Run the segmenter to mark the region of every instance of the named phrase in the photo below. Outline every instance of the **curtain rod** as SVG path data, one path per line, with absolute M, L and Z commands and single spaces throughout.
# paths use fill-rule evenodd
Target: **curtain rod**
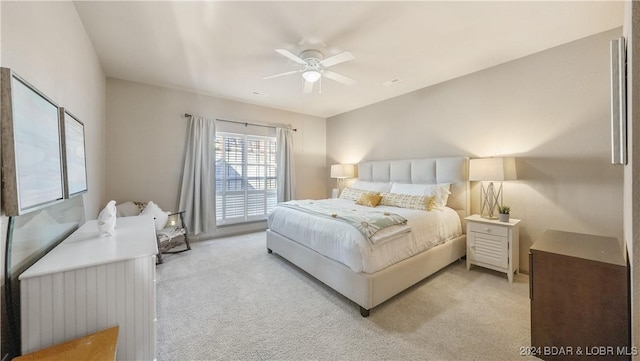
M 222 119 L 217 119 L 217 118 L 214 120 L 218 121 L 227 122 L 246 125 L 245 126 L 245 127 L 250 125 L 253 126 L 263 127 L 270 128 L 276 128 L 278 127 L 259 124 L 244 122 L 235 121 Z M 185 112 L 184 117 L 190 117 L 193 115 L 186 113 Z M 287 128 L 292 130 L 297 132 L 297 128 Z

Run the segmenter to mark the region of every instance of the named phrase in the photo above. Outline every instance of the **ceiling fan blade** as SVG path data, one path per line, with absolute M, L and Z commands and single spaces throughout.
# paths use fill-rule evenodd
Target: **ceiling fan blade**
M 355 58 L 352 53 L 348 51 L 345 51 L 341 53 L 333 56 L 332 56 L 321 61 L 320 62 L 321 65 L 325 67 L 329 67 L 337 64 L 351 60 Z
M 335 81 L 348 85 L 352 85 L 357 84 L 355 80 L 342 75 L 331 71 L 326 70 L 321 74 L 326 77 Z
M 288 75 L 292 74 L 297 73 L 300 71 L 298 70 L 295 70 L 291 71 L 275 74 L 263 77 L 262 79 L 269 79 L 282 76 Z
M 308 94 L 312 92 L 313 91 L 314 83 L 310 82 L 305 80 L 304 82 L 303 91 L 304 94 Z
M 308 64 L 305 61 L 298 56 L 285 49 L 275 49 L 275 51 L 284 56 L 300 64 L 304 65 Z

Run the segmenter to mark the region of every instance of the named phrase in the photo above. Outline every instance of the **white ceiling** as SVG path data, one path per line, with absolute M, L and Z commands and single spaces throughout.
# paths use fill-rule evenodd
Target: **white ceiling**
M 102 1 L 76 1 L 75 5 L 107 76 L 190 91 L 323 117 L 328 117 L 483 69 L 622 25 L 624 6 L 623 1 L 572 1 L 568 2 L 510 1 L 487 2 L 483 1 L 460 2 L 454 1 L 397 2 L 367 1 L 345 2 L 262 1 L 258 2 L 230 1 L 142 1 L 124 2 Z M 322 51 L 327 57 L 349 49 L 355 56 L 354 60 L 333 66 L 331 70 L 357 80 L 357 85 L 347 86 L 325 78 L 322 82 L 322 93 L 302 94 L 302 80 L 299 74 L 264 80 L 263 76 L 296 69 L 297 64 L 275 52 L 276 48 L 285 48 L 296 54 L 310 48 Z M 395 78 L 402 80 L 390 86 L 381 84 Z M 254 91 L 267 96 L 255 96 Z

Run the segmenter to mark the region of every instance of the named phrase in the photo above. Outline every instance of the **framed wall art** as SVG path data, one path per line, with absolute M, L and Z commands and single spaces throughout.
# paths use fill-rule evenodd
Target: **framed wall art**
M 612 164 L 627 165 L 627 134 L 626 111 L 626 59 L 625 40 L 623 36 L 610 42 L 611 54 L 611 132 Z
M 61 131 L 58 105 L 26 81 L 7 68 L 0 68 L 1 101 L 0 120 L 2 128 L 3 204 L 6 215 L 11 216 L 24 214 L 64 200 L 64 186 Z
M 62 149 L 63 161 L 63 170 L 65 182 L 65 198 L 69 198 L 88 191 L 87 181 L 85 143 L 84 124 L 66 109 L 61 107 L 59 110 L 61 125 L 63 145 Z

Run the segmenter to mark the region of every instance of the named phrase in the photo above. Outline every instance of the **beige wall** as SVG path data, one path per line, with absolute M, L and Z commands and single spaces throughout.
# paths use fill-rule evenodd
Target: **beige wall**
M 354 163 L 365 160 L 399 159 L 455 155 L 482 157 L 510 155 L 517 157 L 518 180 L 504 184 L 505 203 L 512 206 L 512 217 L 523 219 L 520 235 L 521 248 L 520 263 L 524 271 L 528 271 L 528 248 L 546 228 L 612 236 L 622 240 L 622 193 L 623 169 L 610 164 L 609 79 L 609 40 L 621 35 L 621 29 L 615 29 L 462 77 L 327 119 L 327 164 Z M 479 191 L 476 182 L 472 186 L 472 210 L 479 211 Z
M 164 209 L 171 210 L 177 207 L 179 195 L 179 186 L 182 172 L 187 123 L 184 112 L 210 118 L 216 118 L 257 123 L 279 123 L 290 124 L 299 130 L 294 133 L 294 149 L 296 169 L 296 198 L 322 198 L 326 193 L 326 134 L 325 119 L 203 95 L 116 79 L 107 78 L 107 198 L 120 202 L 130 200 L 154 200 Z M 252 229 L 264 229 L 264 222 L 247 226 L 218 228 L 217 236 Z
M 104 202 L 105 187 L 104 136 L 105 78 L 98 60 L 74 6 L 71 2 L 11 2 L 1 1 L 0 5 L 1 13 L 1 53 L 0 62 L 1 66 L 11 68 L 61 106 L 66 107 L 85 124 L 87 166 L 89 191 L 84 195 L 85 217 L 91 219 L 96 217 Z M 0 221 L 2 228 L 0 249 L 5 250 L 7 217 L 1 216 Z
M 1 2 L 2 10 L 2 31 L 1 35 L 2 57 L 2 66 L 11 68 L 54 101 L 66 108 L 80 119 L 85 125 L 87 166 L 89 191 L 84 198 L 87 219 L 95 218 L 104 204 L 105 176 L 104 148 L 105 78 L 99 62 L 74 6 L 71 2 Z

